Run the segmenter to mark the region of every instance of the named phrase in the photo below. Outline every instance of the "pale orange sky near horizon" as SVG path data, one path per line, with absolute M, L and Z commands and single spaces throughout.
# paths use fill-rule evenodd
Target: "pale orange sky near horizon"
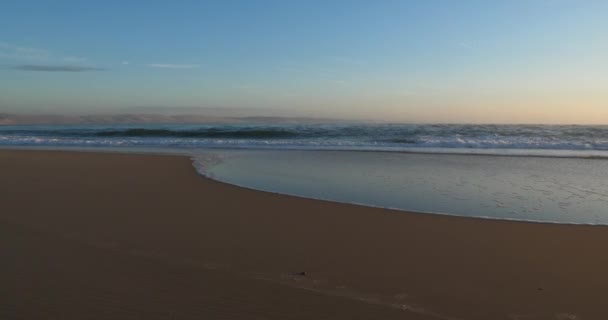
M 388 122 L 433 123 L 511 123 L 608 124 L 608 1 L 537 0 L 482 1 L 411 1 L 342 2 L 338 1 L 274 2 L 189 2 L 178 5 L 145 2 L 125 4 L 59 1 L 33 12 L 30 5 L 18 1 L 5 4 L 0 19 L 8 27 L 0 30 L 0 113 L 57 114 L 131 113 L 139 107 L 166 107 L 167 112 L 182 112 L 181 107 L 213 108 L 233 116 L 323 117 Z

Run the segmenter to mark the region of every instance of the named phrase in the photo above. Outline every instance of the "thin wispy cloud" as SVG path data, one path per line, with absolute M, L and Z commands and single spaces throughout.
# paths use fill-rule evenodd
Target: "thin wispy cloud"
M 18 65 L 11 68 L 11 69 L 23 71 L 49 72 L 77 72 L 98 71 L 103 71 L 106 69 L 100 68 L 82 66 L 60 65 Z
M 81 63 L 87 61 L 87 58 L 81 57 L 72 56 L 68 56 L 63 58 L 63 61 L 70 63 Z
M 367 61 L 359 59 L 357 59 L 345 56 L 335 56 L 330 59 L 334 62 L 338 64 L 352 66 L 358 66 L 358 67 L 367 65 L 368 63 Z
M 21 46 L 6 42 L 0 41 L 0 59 L 15 61 L 12 63 L 17 65 L 7 67 L 10 69 L 24 71 L 55 72 L 74 72 L 101 71 L 105 69 L 92 66 L 85 57 L 72 55 L 66 56 L 54 53 L 48 50 L 39 48 Z
M 293 66 L 280 66 L 275 69 L 279 71 L 279 72 L 290 73 L 304 73 L 307 71 L 309 71 L 309 69 L 303 67 Z
M 150 64 L 146 65 L 149 67 L 156 68 L 177 69 L 188 69 L 199 68 L 200 66 L 201 65 L 191 64 L 163 64 L 156 63 L 152 64 Z
M 52 55 L 48 50 L 30 47 L 25 47 L 12 44 L 5 42 L 0 41 L 0 58 L 19 60 L 47 60 L 51 59 Z
M 459 42 L 457 45 L 462 48 L 469 49 L 473 48 L 472 47 L 472 45 L 470 43 L 466 42 Z

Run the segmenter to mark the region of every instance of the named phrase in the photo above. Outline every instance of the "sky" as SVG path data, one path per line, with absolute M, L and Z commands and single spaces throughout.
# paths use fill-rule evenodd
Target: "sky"
M 608 123 L 608 1 L 560 0 L 450 1 L 429 0 L 413 1 L 315 1 L 184 1 L 4 1 L 0 13 L 0 113 L 79 113 L 90 114 L 122 112 L 152 108 L 174 111 L 212 108 L 216 110 L 240 110 L 244 114 L 343 118 L 396 122 L 505 123 Z

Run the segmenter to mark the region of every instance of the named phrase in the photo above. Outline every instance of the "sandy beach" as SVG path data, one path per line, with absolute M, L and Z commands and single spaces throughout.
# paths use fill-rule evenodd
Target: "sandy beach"
M 204 178 L 196 173 L 189 157 L 173 156 L 47 151 L 0 151 L 0 319 L 443 319 L 504 320 L 552 319 L 556 320 L 607 319 L 608 265 L 608 228 L 600 226 L 546 224 L 491 220 L 412 213 L 292 197 L 241 188 Z

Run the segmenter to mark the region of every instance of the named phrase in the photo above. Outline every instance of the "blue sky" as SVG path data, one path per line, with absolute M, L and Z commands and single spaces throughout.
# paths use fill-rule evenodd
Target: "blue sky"
M 429 1 L 3 1 L 0 22 L 0 112 L 69 112 L 92 113 L 126 111 L 138 106 L 234 108 L 285 115 L 321 116 L 415 122 L 608 122 L 608 2 L 552 0 L 536 1 Z

